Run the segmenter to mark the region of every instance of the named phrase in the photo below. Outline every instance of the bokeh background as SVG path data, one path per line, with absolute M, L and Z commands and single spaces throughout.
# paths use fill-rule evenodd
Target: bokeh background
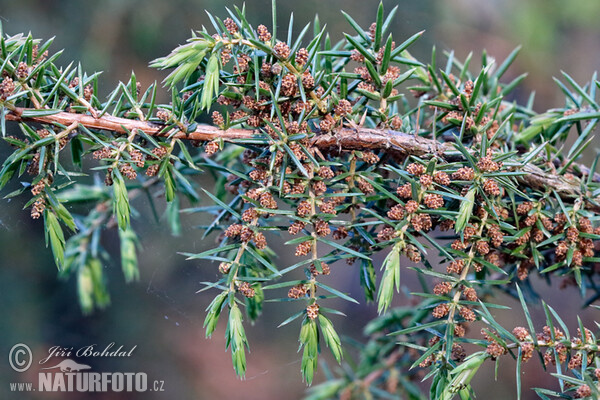
M 236 379 L 224 346 L 224 326 L 222 322 L 212 339 L 204 339 L 202 323 L 212 293 L 197 294 L 201 281 L 216 279 L 216 265 L 187 261 L 176 252 L 198 252 L 213 244 L 200 241 L 201 232 L 193 227 L 202 222 L 198 217 L 185 218 L 182 236 L 171 239 L 165 227 L 146 218 L 133 223 L 144 247 L 140 254 L 141 281 L 126 286 L 118 264 L 105 266 L 112 302 L 107 310 L 83 317 L 77 302 L 74 280 L 58 280 L 50 250 L 45 249 L 42 222 L 29 219 L 29 210 L 21 210 L 27 199 L 0 200 L 0 398 L 86 398 L 92 395 L 37 394 L 19 395 L 8 393 L 8 382 L 23 381 L 36 377 L 19 375 L 10 369 L 6 358 L 13 343 L 27 343 L 39 360 L 51 346 L 78 347 L 93 344 L 103 347 L 112 341 L 127 348 L 137 346 L 131 358 L 88 360 L 95 371 L 146 371 L 151 379 L 164 380 L 165 393 L 145 393 L 137 398 L 220 399 L 300 399 L 305 389 L 300 376 L 300 355 L 296 353 L 298 328 L 297 323 L 278 329 L 274 328 L 295 310 L 293 305 L 267 304 L 262 319 L 254 326 L 246 326 L 251 345 L 246 381 Z M 483 49 L 500 60 L 519 44 L 524 48 L 505 79 L 509 80 L 526 71 L 530 74 L 516 95 L 525 98 L 533 89 L 537 94 L 537 110 L 562 105 L 562 96 L 551 78 L 566 70 L 579 82 L 585 82 L 600 65 L 600 2 L 585 0 L 560 1 L 556 0 L 491 0 L 403 1 L 383 1 L 388 10 L 398 3 L 400 10 L 391 30 L 397 42 L 421 30 L 427 31 L 411 51 L 418 57 L 428 58 L 433 44 L 439 52 L 453 49 L 460 59 L 473 50 L 476 60 Z M 102 71 L 100 96 L 105 95 L 121 80 L 127 81 L 133 69 L 144 86 L 164 78 L 164 74 L 147 67 L 149 61 L 165 54 L 188 37 L 191 30 L 210 25 L 204 9 L 225 17 L 224 7 L 242 3 L 233 1 L 139 0 L 22 0 L 18 1 L 0 0 L 0 19 L 5 33 L 31 32 L 34 37 L 56 37 L 52 50 L 66 49 L 60 61 L 65 66 L 72 60 L 80 61 L 87 72 Z M 326 23 L 334 41 L 351 30 L 339 12 L 344 9 L 366 28 L 374 19 L 377 2 L 352 0 L 305 0 L 300 2 L 280 1 L 278 5 L 280 35 L 287 35 L 288 14 L 295 12 L 296 32 L 318 12 L 322 23 Z M 575 331 L 578 312 L 591 324 L 593 312 L 580 310 L 582 301 L 575 290 L 569 289 L 560 292 L 540 280 L 533 283 Z M 497 382 L 493 377 L 492 362 L 475 385 L 485 399 L 514 399 L 514 361 L 506 359 Z M 334 319 L 340 333 L 361 341 L 363 323 L 376 315 L 374 305 L 335 304 L 350 317 Z M 328 279 L 338 288 L 360 298 L 355 267 L 340 265 Z M 261 23 L 270 26 L 270 0 L 246 0 L 248 18 L 255 26 Z M 556 386 L 534 361 L 524 368 L 524 386 Z M 525 324 L 519 306 L 514 311 L 498 313 L 498 318 L 509 326 Z M 102 238 L 110 251 L 118 250 L 116 234 L 108 233 Z M 543 311 L 532 303 L 537 326 L 543 325 Z M 143 213 L 149 205 L 139 198 L 133 205 Z M 403 279 L 409 290 L 414 278 L 405 270 Z M 0 143 L 0 159 L 6 156 L 9 147 Z M 94 398 L 119 398 L 116 394 L 95 394 Z M 396 304 L 406 304 L 407 298 L 399 295 Z M 289 260 L 282 254 L 281 265 L 289 265 Z M 529 391 L 522 398 L 536 398 Z M 129 394 L 120 398 L 136 398 Z

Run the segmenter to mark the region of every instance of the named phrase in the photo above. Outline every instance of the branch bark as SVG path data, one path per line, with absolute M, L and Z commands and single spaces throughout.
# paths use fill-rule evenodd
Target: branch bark
M 450 142 L 444 143 L 393 130 L 361 128 L 342 128 L 333 133 L 317 135 L 312 140 L 312 145 L 322 149 L 331 148 L 338 148 L 344 150 L 386 150 L 406 156 L 412 155 L 417 156 L 436 155 L 445 159 L 450 159 L 448 153 L 456 151 Z M 97 118 L 90 115 L 62 112 L 50 115 L 31 117 L 22 117 L 25 108 L 16 108 L 6 114 L 6 119 L 13 121 L 28 121 L 47 124 L 53 124 L 58 123 L 66 126 L 77 123 L 89 128 L 110 131 L 122 134 L 127 134 L 136 130 L 140 130 L 151 136 L 168 136 L 173 132 L 164 132 L 164 125 L 151 122 L 121 118 L 108 115 Z M 532 164 L 527 164 L 523 168 L 524 175 L 516 177 L 518 181 L 526 186 L 540 190 L 549 189 L 554 190 L 564 199 L 585 198 L 577 181 L 567 179 L 563 176 L 550 173 Z M 252 138 L 259 134 L 259 130 L 243 129 L 235 129 L 221 130 L 216 127 L 208 125 L 198 125 L 195 131 L 186 133 L 182 132 L 175 133 L 174 138 L 201 141 L 208 141 L 219 139 L 229 142 Z M 600 206 L 586 200 L 586 208 L 600 213 Z M 599 181 L 598 177 L 594 175 L 594 180 Z

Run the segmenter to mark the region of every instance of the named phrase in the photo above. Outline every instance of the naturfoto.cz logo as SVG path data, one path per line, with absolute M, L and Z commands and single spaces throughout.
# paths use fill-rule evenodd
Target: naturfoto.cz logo
M 164 381 L 155 380 L 149 383 L 147 374 L 143 372 L 92 372 L 90 365 L 79 363 L 69 358 L 65 358 L 61 360 L 55 358 L 70 357 L 130 357 L 137 346 L 132 347 L 128 352 L 121 346 L 115 349 L 115 343 L 111 343 L 103 349 L 99 350 L 95 344 L 77 349 L 54 346 L 50 348 L 46 357 L 41 359 L 37 364 L 44 367 L 39 368 L 37 386 L 32 382 L 16 382 L 10 383 L 10 390 L 14 392 L 130 392 L 163 391 Z M 9 362 L 12 369 L 20 373 L 27 371 L 33 363 L 33 353 L 27 344 L 20 343 L 13 346 L 9 353 Z

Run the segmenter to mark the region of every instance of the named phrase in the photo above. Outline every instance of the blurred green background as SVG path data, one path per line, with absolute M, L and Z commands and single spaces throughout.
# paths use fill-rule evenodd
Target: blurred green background
M 133 223 L 144 247 L 140 255 L 141 281 L 125 286 L 118 264 L 105 265 L 113 304 L 106 310 L 86 317 L 79 312 L 74 281 L 60 281 L 49 250 L 45 248 L 41 221 L 31 221 L 28 210 L 22 210 L 26 197 L 0 201 L 0 355 L 0 398 L 88 398 L 91 394 L 10 394 L 8 382 L 32 380 L 38 375 L 16 374 L 9 366 L 6 358 L 13 343 L 27 343 L 39 360 L 51 346 L 79 347 L 92 344 L 103 347 L 112 341 L 127 348 L 138 345 L 130 359 L 89 359 L 94 371 L 146 371 L 151 379 L 165 380 L 165 392 L 138 395 L 94 394 L 94 398 L 263 399 L 300 399 L 304 390 L 300 374 L 300 356 L 296 353 L 298 326 L 293 324 L 276 330 L 275 326 L 296 310 L 293 305 L 267 304 L 262 318 L 256 326 L 247 326 L 251 347 L 246 381 L 235 379 L 229 354 L 224 352 L 224 323 L 211 340 L 205 339 L 201 323 L 212 293 L 196 294 L 201 282 L 217 278 L 216 265 L 187 261 L 176 252 L 198 252 L 213 244 L 200 241 L 197 217 L 185 218 L 182 237 L 171 239 L 166 228 L 145 217 Z M 600 63 L 600 3 L 587 0 L 530 0 L 526 2 L 515 0 L 456 0 L 442 1 L 424 0 L 418 1 L 383 1 L 388 10 L 398 3 L 400 10 L 391 31 L 398 42 L 420 30 L 427 31 L 412 51 L 416 56 L 427 59 L 434 43 L 439 52 L 454 49 L 457 57 L 463 58 L 472 50 L 477 59 L 484 47 L 492 57 L 503 58 L 518 45 L 523 45 L 523 51 L 505 78 L 509 80 L 526 71 L 530 75 L 517 93 L 517 99 L 536 90 L 538 111 L 563 104 L 562 96 L 551 78 L 567 70 L 580 84 L 589 79 Z M 127 81 L 133 69 L 144 86 L 163 79 L 166 74 L 147 68 L 148 61 L 163 55 L 186 40 L 191 30 L 210 25 L 204 9 L 225 17 L 225 7 L 241 3 L 232 1 L 136 0 L 79 1 L 75 0 L 0 0 L 0 18 L 5 33 L 31 32 L 35 38 L 56 37 L 52 50 L 66 49 L 60 62 L 80 61 L 87 72 L 102 71 L 100 96 L 105 95 L 121 80 Z M 335 41 L 351 30 L 338 10 L 346 10 L 365 28 L 374 20 L 376 1 L 305 0 L 301 2 L 278 2 L 279 35 L 287 35 L 288 16 L 293 10 L 297 32 L 318 13 Z M 514 398 L 514 361 L 506 358 L 498 382 L 493 382 L 492 363 L 476 385 L 484 399 Z M 340 333 L 361 340 L 363 323 L 376 315 L 373 305 L 349 306 L 343 302 L 335 305 L 350 317 L 333 320 Z M 576 291 L 568 289 L 549 299 L 574 330 L 581 301 Z M 328 281 L 360 298 L 355 267 L 342 265 L 334 269 Z M 248 18 L 255 26 L 261 23 L 271 26 L 270 1 L 246 1 Z M 555 386 L 535 361 L 525 367 L 524 386 Z M 518 306 L 514 312 L 497 314 L 509 326 L 525 324 Z M 102 238 L 111 251 L 118 251 L 116 234 L 109 232 Z M 538 280 L 534 284 L 544 294 L 555 294 L 558 283 L 551 287 Z M 139 198 L 133 205 L 143 213 L 149 205 Z M 404 281 L 410 289 L 414 278 L 409 270 L 404 272 Z M 0 159 L 8 155 L 8 146 L 0 143 Z M 542 326 L 543 314 L 538 307 L 535 317 Z M 594 317 L 590 311 L 581 313 L 589 321 Z M 398 296 L 397 305 L 408 302 L 405 297 Z M 291 262 L 282 256 L 281 265 Z M 536 398 L 530 392 L 522 398 Z

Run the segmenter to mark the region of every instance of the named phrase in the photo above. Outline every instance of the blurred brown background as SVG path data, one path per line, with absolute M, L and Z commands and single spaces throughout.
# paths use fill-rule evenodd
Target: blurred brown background
M 211 293 L 196 294 L 201 282 L 217 278 L 216 265 L 187 261 L 176 252 L 198 252 L 213 244 L 199 241 L 201 233 L 193 227 L 201 222 L 201 217 L 185 218 L 182 237 L 171 240 L 165 228 L 146 219 L 133 223 L 145 247 L 140 256 L 141 282 L 125 286 L 118 264 L 105 266 L 113 304 L 106 310 L 84 318 L 77 303 L 74 280 L 58 281 L 49 249 L 45 249 L 41 221 L 32 221 L 22 207 L 27 199 L 0 200 L 0 354 L 0 398 L 66 398 L 60 394 L 30 394 L 26 396 L 8 393 L 8 382 L 34 378 L 12 372 L 5 359 L 13 343 L 27 343 L 39 359 L 54 344 L 74 348 L 96 343 L 101 348 L 113 341 L 128 348 L 138 345 L 131 359 L 89 359 L 94 371 L 146 371 L 151 379 L 165 380 L 165 392 L 136 395 L 95 394 L 96 398 L 299 399 L 305 393 L 300 374 L 300 355 L 296 353 L 298 324 L 274 328 L 297 309 L 297 305 L 267 303 L 261 321 L 255 326 L 247 326 L 251 347 L 246 381 L 235 379 L 229 353 L 223 352 L 225 324 L 221 323 L 212 340 L 205 340 L 202 325 L 204 310 L 212 298 Z M 398 42 L 423 28 L 427 32 L 412 50 L 414 54 L 427 60 L 433 43 L 439 52 L 454 49 L 457 57 L 464 58 L 471 50 L 477 60 L 483 48 L 500 60 L 520 43 L 524 49 L 505 79 L 530 72 L 517 97 L 537 91 L 537 110 L 562 105 L 562 97 L 552 78 L 567 70 L 580 84 L 588 80 L 600 64 L 600 2 L 544 0 L 494 0 L 408 1 L 384 2 L 389 11 L 396 3 L 401 7 L 391 31 Z M 146 67 L 151 59 L 164 55 L 187 38 L 191 30 L 210 25 L 204 10 L 226 17 L 225 7 L 241 3 L 232 1 L 136 0 L 77 1 L 73 0 L 0 0 L 0 17 L 5 33 L 31 32 L 34 37 L 56 37 L 52 50 L 66 49 L 60 62 L 80 61 L 87 72 L 101 71 L 102 94 L 106 95 L 119 80 L 127 81 L 133 69 L 144 86 L 166 75 Z M 287 35 L 288 14 L 295 12 L 296 32 L 318 12 L 322 23 L 326 23 L 334 41 L 351 30 L 338 10 L 346 10 L 365 28 L 374 20 L 376 1 L 306 0 L 302 2 L 278 2 L 280 36 Z M 484 399 L 514 398 L 514 362 L 506 358 L 498 382 L 494 382 L 492 363 L 476 385 Z M 350 316 L 333 320 L 340 333 L 361 340 L 363 323 L 376 315 L 373 305 L 351 306 L 341 302 L 333 305 Z M 581 301 L 575 290 L 567 290 L 549 300 L 574 331 Z M 329 282 L 361 299 L 355 267 L 342 265 L 334 269 Z M 253 24 L 271 25 L 270 1 L 247 0 L 247 15 Z M 525 369 L 524 386 L 554 386 L 533 360 Z M 518 305 L 514 312 L 497 312 L 498 318 L 510 326 L 525 324 Z M 111 251 L 118 251 L 116 234 L 108 232 L 103 239 Z M 537 280 L 534 285 L 544 293 L 555 293 L 555 288 Z M 414 273 L 405 270 L 403 279 L 410 288 Z M 148 211 L 143 199 L 133 203 L 141 212 Z M 543 311 L 535 309 L 537 325 L 543 325 Z M 7 145 L 1 144 L 0 158 L 7 156 Z M 282 267 L 292 262 L 281 256 Z M 537 398 L 530 392 L 525 392 L 523 398 Z M 591 322 L 592 312 L 581 313 Z M 407 301 L 398 295 L 398 305 Z M 18 185 L 15 181 L 5 194 Z M 89 394 L 68 397 L 86 398 Z

